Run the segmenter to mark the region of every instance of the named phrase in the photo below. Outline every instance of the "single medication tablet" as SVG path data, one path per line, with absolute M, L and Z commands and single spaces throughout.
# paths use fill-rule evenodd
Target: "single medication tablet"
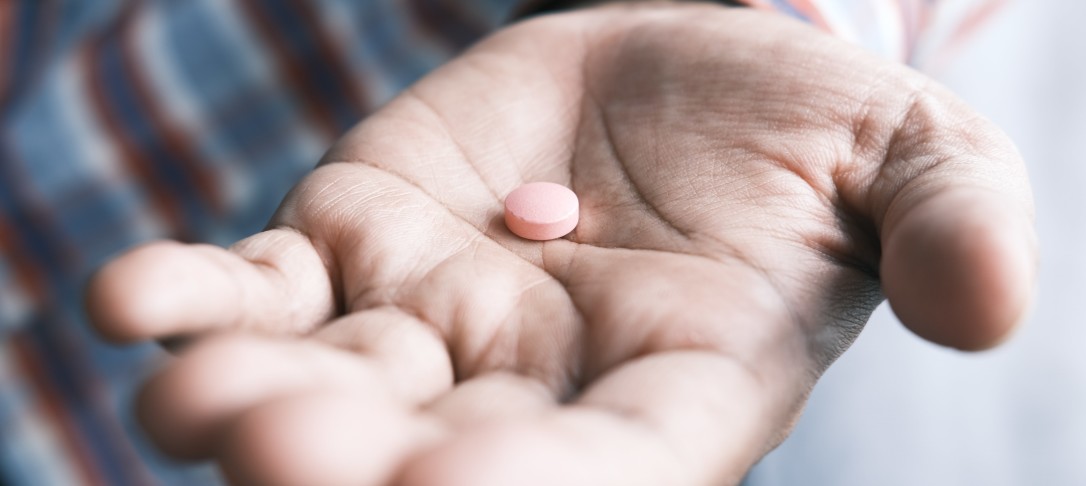
M 579 202 L 575 193 L 562 185 L 548 182 L 533 182 L 519 187 L 510 193 L 505 199 L 505 222 L 510 231 L 522 238 L 541 241 L 559 238 L 571 232 L 578 225 L 579 213 Z

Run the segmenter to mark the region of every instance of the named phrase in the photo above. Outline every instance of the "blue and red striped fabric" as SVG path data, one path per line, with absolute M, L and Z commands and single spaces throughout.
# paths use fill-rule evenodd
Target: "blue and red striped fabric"
M 327 146 L 366 113 L 480 37 L 499 27 L 516 7 L 517 0 L 0 0 L 0 485 L 71 485 L 214 484 L 216 474 L 209 468 L 177 465 L 155 455 L 144 443 L 127 410 L 136 384 L 144 377 L 157 351 L 148 345 L 119 349 L 100 344 L 86 328 L 79 307 L 81 285 L 93 268 L 132 244 L 161 237 L 226 244 L 260 229 L 288 189 L 313 165 Z M 937 46 L 956 42 L 999 2 L 957 1 L 956 13 L 944 14 L 929 0 L 749 0 L 751 6 L 779 9 L 891 56 L 914 62 Z

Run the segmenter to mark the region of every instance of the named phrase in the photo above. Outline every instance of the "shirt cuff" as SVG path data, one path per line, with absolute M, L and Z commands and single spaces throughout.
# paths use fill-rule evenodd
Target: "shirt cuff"
M 942 65 L 952 55 L 1009 0 L 717 0 L 716 3 L 780 12 L 809 23 L 833 35 L 866 48 L 885 58 L 918 66 Z M 609 0 L 523 0 L 512 18 L 517 19 L 541 13 L 563 10 L 596 3 L 609 3 Z
M 949 1 L 927 0 L 741 0 L 748 7 L 766 10 L 774 10 L 808 22 L 838 37 L 862 46 L 886 58 L 917 66 L 940 64 L 956 51 L 1005 4 L 1008 0 L 963 0 Z

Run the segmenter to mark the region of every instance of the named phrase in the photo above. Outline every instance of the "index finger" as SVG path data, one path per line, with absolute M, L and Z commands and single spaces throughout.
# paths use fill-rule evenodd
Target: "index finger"
M 306 332 L 333 316 L 336 308 L 334 285 L 322 257 L 306 236 L 290 229 L 272 229 L 243 240 L 229 250 L 209 245 L 187 245 L 170 241 L 153 242 L 131 250 L 105 265 L 89 282 L 85 296 L 88 313 L 95 328 L 107 338 L 120 342 L 127 342 L 223 329 L 255 329 L 274 333 L 299 334 Z

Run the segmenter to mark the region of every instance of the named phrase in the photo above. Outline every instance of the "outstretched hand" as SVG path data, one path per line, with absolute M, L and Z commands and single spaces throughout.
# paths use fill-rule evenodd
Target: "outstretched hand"
M 1028 307 L 1035 267 L 1030 191 L 1022 164 L 1006 136 L 927 78 L 780 16 L 705 5 L 600 8 L 539 18 L 504 30 L 422 80 L 345 136 L 286 199 L 268 229 L 228 249 L 157 242 L 131 251 L 103 268 L 87 291 L 92 318 L 103 334 L 121 341 L 205 335 L 149 383 L 140 398 L 139 415 L 163 450 L 185 458 L 214 458 L 238 484 L 467 485 L 708 485 L 737 483 L 749 467 L 786 435 L 816 379 L 853 341 L 884 294 L 903 323 L 925 339 L 964 350 L 990 347 L 1004 338 Z M 581 198 L 580 225 L 566 238 L 541 243 L 518 239 L 501 224 L 502 198 L 518 185 L 549 180 L 570 186 Z

